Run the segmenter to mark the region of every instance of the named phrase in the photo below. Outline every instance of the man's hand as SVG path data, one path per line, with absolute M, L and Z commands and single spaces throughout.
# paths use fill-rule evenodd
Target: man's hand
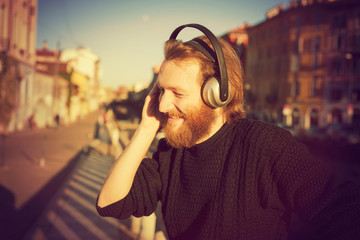
M 106 206 L 122 199 L 128 194 L 132 185 L 135 174 L 143 158 L 148 150 L 160 127 L 162 114 L 158 111 L 160 88 L 159 90 L 157 82 L 152 90 L 146 98 L 142 113 L 142 119 L 131 140 L 128 145 L 123 151 L 112 167 L 104 184 L 100 192 L 97 204 L 100 208 Z
M 163 116 L 162 115 L 159 111 L 159 100 L 160 90 L 158 86 L 158 83 L 155 83 L 154 87 L 152 89 L 147 97 L 146 97 L 142 113 L 142 119 L 140 124 L 141 126 L 149 129 L 153 128 L 156 132 L 159 130 Z

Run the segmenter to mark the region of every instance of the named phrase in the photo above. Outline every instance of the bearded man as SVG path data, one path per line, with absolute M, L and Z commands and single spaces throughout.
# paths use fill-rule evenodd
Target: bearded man
M 287 239 L 292 213 L 297 213 L 301 220 L 312 223 L 307 233 L 315 239 L 351 239 L 359 235 L 360 192 L 356 186 L 347 183 L 338 187 L 333 180 L 332 172 L 325 164 L 314 159 L 303 145 L 298 142 L 285 130 L 269 124 L 245 118 L 243 92 L 243 74 L 239 58 L 231 46 L 221 39 L 217 39 L 224 56 L 230 97 L 221 102 L 219 107 L 213 106 L 203 93 L 208 80 L 213 78 L 218 79 L 222 67 L 213 43 L 208 36 L 203 36 L 189 42 L 180 42 L 172 38 L 165 43 L 165 57 L 160 70 L 157 83 L 145 101 L 141 121 L 129 144 L 114 164 L 104 184 L 97 201 L 97 209 L 100 215 L 124 219 L 133 215 L 137 217 L 149 215 L 156 209 L 159 200 L 162 204 L 162 213 L 169 239 Z M 143 158 L 160 128 L 164 131 L 165 138 L 159 141 L 158 148 L 151 159 Z

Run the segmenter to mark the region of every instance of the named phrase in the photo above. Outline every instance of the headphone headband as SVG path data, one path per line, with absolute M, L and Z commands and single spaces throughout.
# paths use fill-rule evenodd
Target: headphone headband
M 215 53 L 216 57 L 215 62 L 218 66 L 220 77 L 220 79 L 216 78 L 219 83 L 220 93 L 220 100 L 224 102 L 228 99 L 229 95 L 228 90 L 228 79 L 225 60 L 223 52 L 219 42 L 216 37 L 210 30 L 203 26 L 199 24 L 185 24 L 187 25 L 182 25 L 176 28 L 172 33 L 169 39 L 176 39 L 177 36 L 181 30 L 187 27 L 195 28 L 201 31 L 209 40 L 214 48 Z M 190 42 L 193 47 L 195 47 L 202 52 L 207 56 L 213 61 L 213 57 L 209 57 L 209 54 L 213 55 L 209 50 L 205 50 L 209 53 L 207 54 L 201 49 L 205 49 L 198 41 L 194 40 L 188 42 L 189 44 Z M 197 47 L 192 44 L 199 44 L 200 46 L 201 47 Z

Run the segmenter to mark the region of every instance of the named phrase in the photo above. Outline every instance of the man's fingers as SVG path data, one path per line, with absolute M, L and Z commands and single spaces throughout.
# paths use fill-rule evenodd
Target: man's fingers
M 159 90 L 158 82 L 156 82 L 150 92 L 149 95 L 154 96 L 155 96 L 160 94 L 160 88 Z

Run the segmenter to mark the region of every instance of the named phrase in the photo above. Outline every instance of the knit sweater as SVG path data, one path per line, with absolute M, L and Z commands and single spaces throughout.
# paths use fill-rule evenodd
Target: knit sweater
M 315 239 L 348 239 L 343 236 L 354 236 L 359 233 L 360 194 L 358 189 L 347 184 L 336 188 L 329 168 L 322 162 L 315 159 L 310 155 L 305 146 L 295 140 L 287 131 L 272 125 L 248 119 L 240 119 L 230 124 L 225 124 L 219 131 L 206 141 L 187 149 L 177 149 L 170 147 L 164 139 L 159 142 L 157 151 L 151 159 L 144 159 L 139 167 L 129 194 L 124 199 L 103 208 L 97 207 L 99 215 L 125 219 L 133 215 L 137 217 L 151 214 L 156 208 L 159 200 L 162 204 L 162 212 L 168 235 L 170 239 L 277 239 L 287 239 L 291 213 L 297 213 L 301 219 L 311 223 L 310 235 Z

